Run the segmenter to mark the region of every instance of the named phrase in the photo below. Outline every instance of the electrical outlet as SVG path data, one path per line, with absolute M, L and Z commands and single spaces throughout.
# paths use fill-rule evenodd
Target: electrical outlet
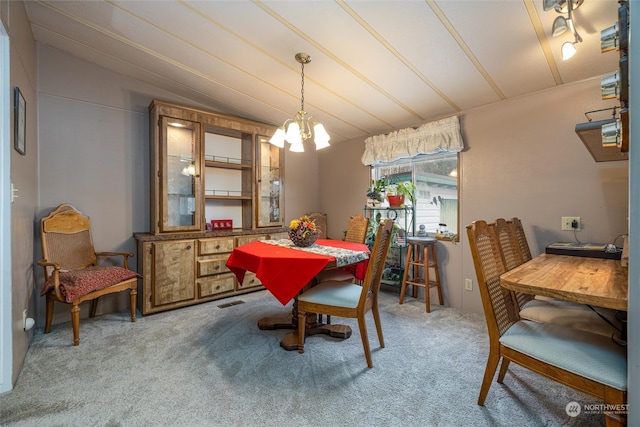
M 580 231 L 581 229 L 581 218 L 579 217 L 562 217 L 562 225 L 561 230 L 564 231 Z
M 465 290 L 470 291 L 472 291 L 473 287 L 473 283 L 472 279 L 465 279 Z

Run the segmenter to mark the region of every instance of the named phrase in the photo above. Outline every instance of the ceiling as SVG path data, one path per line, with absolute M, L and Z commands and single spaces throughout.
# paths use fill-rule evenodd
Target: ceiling
M 574 40 L 570 33 L 551 38 L 551 29 L 558 12 L 543 10 L 543 0 L 328 1 L 29 1 L 25 5 L 34 40 L 189 99 L 212 110 L 280 126 L 301 108 L 301 67 L 294 57 L 297 52 L 309 53 L 313 60 L 304 67 L 304 110 L 326 126 L 333 143 L 419 125 L 473 108 L 560 85 L 612 73 L 618 68 L 618 53 L 600 52 L 600 31 L 618 21 L 616 0 L 586 0 L 574 13 L 575 27 L 584 40 L 573 58 L 564 62 L 560 55 L 562 42 Z

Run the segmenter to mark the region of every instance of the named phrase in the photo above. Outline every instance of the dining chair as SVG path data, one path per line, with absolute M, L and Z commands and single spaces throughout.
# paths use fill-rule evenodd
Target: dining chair
M 584 304 L 547 297 L 539 296 L 512 291 L 520 311 L 520 317 L 533 321 L 558 324 L 603 335 L 609 337 L 621 337 L 623 326 L 616 316 L 616 310 L 601 308 L 591 307 Z M 517 218 L 508 221 L 499 217 L 495 222 L 489 225 L 496 228 L 499 244 L 504 260 L 506 269 L 510 270 L 531 259 L 528 245 L 521 221 Z
M 55 301 L 71 304 L 71 312 L 74 346 L 79 346 L 80 303 L 91 300 L 90 318 L 96 315 L 98 298 L 104 295 L 129 290 L 131 321 L 136 322 L 136 302 L 138 274 L 128 268 L 128 258 L 134 255 L 128 252 L 95 252 L 92 239 L 90 219 L 70 204 L 62 204 L 41 219 L 41 243 L 43 259 L 37 263 L 44 268 L 45 280 L 41 290 L 41 295 L 46 296 L 46 316 L 44 334 L 50 333 Z M 98 265 L 98 259 L 115 258 L 122 258 L 123 267 L 112 265 Z
M 299 354 L 304 354 L 305 332 L 305 321 L 307 312 L 357 319 L 367 364 L 369 368 L 373 367 L 364 315 L 371 310 L 374 320 L 380 345 L 384 349 L 384 343 L 378 307 L 378 299 L 381 277 L 391 240 L 391 235 L 394 224 L 392 219 L 385 219 L 383 223 L 379 226 L 371 253 L 365 277 L 362 284 L 333 281 L 324 282 L 317 285 L 299 295 L 297 300 L 298 320 L 298 350 Z
M 501 385 L 511 362 L 572 388 L 600 399 L 611 408 L 619 408 L 627 401 L 627 363 L 625 347 L 616 344 L 608 337 L 555 324 L 535 322 L 519 318 L 518 310 L 510 291 L 500 286 L 500 275 L 507 271 L 500 249 L 496 228 L 479 219 L 467 226 L 467 233 L 489 335 L 489 354 L 477 404 L 483 407 L 498 366 L 502 360 L 497 380 Z M 606 426 L 623 426 L 627 417 L 623 414 L 605 411 Z
M 361 214 L 356 214 L 358 215 L 351 216 L 348 223 L 344 241 L 364 244 L 366 239 L 368 224 L 368 219 Z M 323 270 L 316 278 L 317 284 L 326 281 L 351 281 L 355 280 L 353 266 L 346 268 L 338 268 Z

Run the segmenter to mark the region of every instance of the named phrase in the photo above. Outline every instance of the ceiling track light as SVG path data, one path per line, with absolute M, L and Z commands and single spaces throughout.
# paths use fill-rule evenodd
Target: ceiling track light
M 543 0 L 543 9 L 546 11 L 554 9 L 557 13 L 567 13 L 567 17 L 561 16 L 556 17 L 553 23 L 551 32 L 553 37 L 556 37 L 563 34 L 569 30 L 573 35 L 574 41 L 564 42 L 561 49 L 562 59 L 566 60 L 574 56 L 577 50 L 576 48 L 576 44 L 583 41 L 582 37 L 580 36 L 575 28 L 573 16 L 573 11 L 577 9 L 583 2 L 585 0 Z
M 290 151 L 295 152 L 304 152 L 303 142 L 313 136 L 313 139 L 317 150 L 330 146 L 329 142 L 330 138 L 323 125 L 317 122 L 304 111 L 304 65 L 311 62 L 311 55 L 304 53 L 299 53 L 295 55 L 296 61 L 301 64 L 301 110 L 292 118 L 286 120 L 282 126 L 278 128 L 272 137 L 269 142 L 277 147 L 284 148 L 285 141 L 291 143 Z

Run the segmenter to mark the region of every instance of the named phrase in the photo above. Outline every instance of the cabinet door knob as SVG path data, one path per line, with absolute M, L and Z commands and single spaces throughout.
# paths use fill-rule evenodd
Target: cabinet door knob
M 188 250 L 192 249 L 191 248 L 191 245 L 189 245 L 185 248 Z
M 215 249 L 220 249 L 220 245 L 218 245 L 220 244 L 216 245 Z

